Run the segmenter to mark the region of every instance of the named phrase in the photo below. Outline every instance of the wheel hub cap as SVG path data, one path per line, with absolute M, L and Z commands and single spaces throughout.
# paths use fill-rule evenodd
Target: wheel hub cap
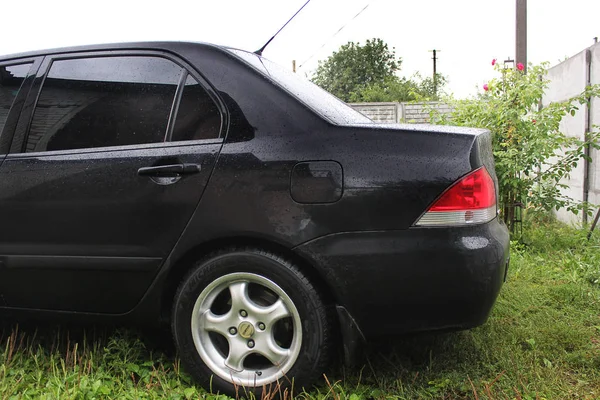
M 195 347 L 202 360 L 212 372 L 228 382 L 245 387 L 259 387 L 276 381 L 285 377 L 299 357 L 302 343 L 302 324 L 298 310 L 289 295 L 275 283 L 267 278 L 253 273 L 236 272 L 219 277 L 209 284 L 199 295 L 192 311 L 191 328 Z
M 238 331 L 243 338 L 248 339 L 252 337 L 255 332 L 255 328 L 254 327 L 250 322 L 245 321 L 240 323 L 238 327 Z

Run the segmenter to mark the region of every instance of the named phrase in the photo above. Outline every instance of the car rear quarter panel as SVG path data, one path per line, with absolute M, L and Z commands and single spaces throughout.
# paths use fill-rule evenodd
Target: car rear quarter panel
M 181 50 L 182 55 L 197 67 L 223 98 L 229 110 L 229 131 L 210 183 L 190 227 L 201 226 L 203 234 L 230 235 L 250 234 L 267 237 L 289 246 L 294 246 L 323 235 L 338 232 L 360 230 L 407 229 L 433 200 L 454 181 L 484 162 L 478 149 L 479 136 L 487 137 L 483 131 L 466 131 L 448 127 L 416 126 L 357 125 L 339 126 L 328 122 L 243 62 L 221 50 L 208 48 L 198 51 Z M 293 167 L 300 161 L 337 161 L 343 168 L 343 194 L 339 202 L 324 204 L 302 204 L 295 202 L 290 194 L 290 178 Z
M 317 237 L 338 232 L 401 229 L 408 229 L 431 202 L 453 182 L 472 169 L 470 153 L 474 138 L 468 135 L 441 135 L 424 132 L 372 130 L 353 128 L 328 127 L 316 132 L 305 132 L 300 136 L 268 135 L 245 142 L 225 143 L 209 185 L 190 227 L 198 226 L 203 232 L 221 235 L 259 235 L 292 247 Z M 290 194 L 290 174 L 295 164 L 309 160 L 334 160 L 343 166 L 343 194 L 338 202 L 325 204 L 301 204 L 294 201 Z

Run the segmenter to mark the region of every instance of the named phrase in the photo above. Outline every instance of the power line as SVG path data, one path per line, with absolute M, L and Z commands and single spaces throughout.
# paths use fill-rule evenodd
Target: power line
M 354 17 L 349 20 L 332 35 L 328 40 L 323 43 L 321 47 L 312 54 L 312 55 L 299 65 L 298 69 L 303 67 L 303 65 L 314 57 L 326 44 L 342 30 L 351 22 L 355 19 L 363 12 L 369 7 L 370 3 L 368 3 L 362 10 L 357 13 Z

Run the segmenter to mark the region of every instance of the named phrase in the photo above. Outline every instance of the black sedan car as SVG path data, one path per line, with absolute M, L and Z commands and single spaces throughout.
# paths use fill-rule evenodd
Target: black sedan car
M 509 260 L 509 234 L 497 215 L 497 185 L 489 131 L 445 126 L 377 124 L 318 87 L 254 53 L 202 43 L 152 42 L 67 48 L 0 57 L 0 312 L 4 315 L 65 317 L 79 320 L 169 324 L 185 368 L 201 385 L 232 395 L 239 386 L 255 391 L 278 384 L 302 387 L 315 382 L 336 353 L 350 359 L 357 342 L 377 336 L 444 329 L 466 329 L 485 323 L 504 281 Z

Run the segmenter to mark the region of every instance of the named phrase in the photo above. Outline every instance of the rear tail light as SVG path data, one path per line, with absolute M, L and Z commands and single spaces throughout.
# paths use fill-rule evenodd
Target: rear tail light
M 492 220 L 496 215 L 496 194 L 494 182 L 485 167 L 480 167 L 457 181 L 440 196 L 418 220 L 415 224 L 417 226 L 455 226 L 482 223 Z

